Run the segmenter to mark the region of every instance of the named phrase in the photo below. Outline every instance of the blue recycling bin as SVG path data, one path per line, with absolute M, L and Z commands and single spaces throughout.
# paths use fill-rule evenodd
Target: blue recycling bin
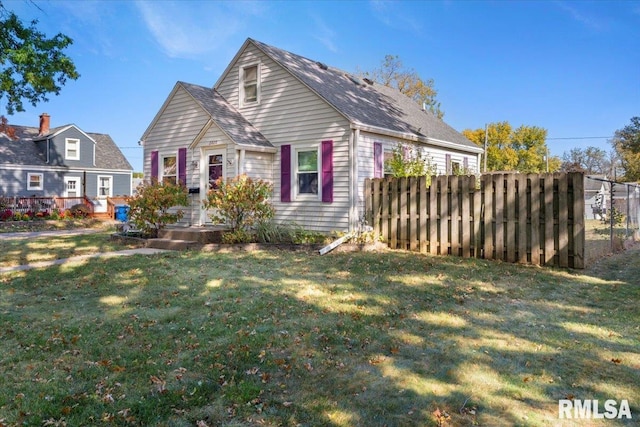
M 128 216 L 130 207 L 127 205 L 116 205 L 115 208 L 115 219 L 124 223 L 128 221 Z

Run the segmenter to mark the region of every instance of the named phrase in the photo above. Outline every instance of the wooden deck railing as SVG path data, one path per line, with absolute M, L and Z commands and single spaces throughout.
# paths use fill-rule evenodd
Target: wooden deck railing
M 31 212 L 34 214 L 45 211 L 50 213 L 55 210 L 61 213 L 79 204 L 85 205 L 91 216 L 94 211 L 94 205 L 88 198 L 84 197 L 8 197 L 0 196 L 0 209 L 4 210 L 8 209 L 16 213 L 27 214 Z

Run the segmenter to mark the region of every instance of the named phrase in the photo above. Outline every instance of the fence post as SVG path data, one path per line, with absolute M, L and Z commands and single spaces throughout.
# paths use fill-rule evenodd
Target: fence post
M 518 194 L 517 200 L 518 204 L 517 210 L 518 214 L 517 246 L 517 254 L 518 252 L 517 260 L 521 263 L 527 263 L 528 261 L 527 251 L 528 235 L 528 230 L 530 229 L 530 225 L 528 225 L 528 213 L 530 208 L 527 202 L 528 200 L 527 193 L 528 185 L 527 174 L 519 174 L 517 177 L 516 183 Z
M 439 219 L 438 204 L 438 188 L 439 184 L 437 176 L 431 176 L 431 183 L 429 189 L 429 253 L 433 255 L 438 254 L 439 243 L 438 242 L 438 229 L 439 231 L 438 223 Z
M 493 175 L 495 198 L 495 259 L 500 260 L 504 260 L 504 216 L 505 212 L 504 205 L 504 192 L 505 180 L 503 174 Z
M 418 177 L 411 177 L 409 180 L 409 231 L 408 235 L 409 237 L 409 248 L 411 251 L 415 251 L 419 248 L 418 243 L 418 239 L 419 235 L 418 230 L 418 205 L 420 201 L 419 199 L 418 186 Z
M 418 213 L 419 219 L 419 250 L 422 254 L 427 252 L 428 226 L 428 211 L 427 184 L 427 177 L 424 176 L 419 178 L 418 182 L 418 186 L 420 194 L 420 208 Z
M 531 263 L 535 265 L 540 265 L 540 204 L 541 200 L 540 179 L 538 174 L 529 174 L 531 207 L 530 208 L 531 258 Z
M 558 183 L 558 189 L 557 193 L 558 203 L 558 248 L 559 256 L 558 265 L 561 267 L 569 267 L 569 259 L 568 216 L 568 182 L 567 175 L 556 173 L 553 180 L 557 179 Z
M 573 194 L 573 237 L 573 268 L 581 269 L 584 268 L 585 234 L 585 219 L 584 184 L 584 175 L 581 173 L 570 173 L 569 176 L 572 182 Z M 629 203 L 629 199 L 627 197 L 627 203 Z
M 544 215 L 541 222 L 544 224 L 544 265 L 551 265 L 553 262 L 555 253 L 555 246 L 554 225 L 555 221 L 554 204 L 554 183 L 553 174 L 543 174 L 544 177 L 544 192 L 543 196 L 544 204 Z
M 450 204 L 450 230 L 449 234 L 450 238 L 450 251 L 451 255 L 460 256 L 460 220 L 459 197 L 460 193 L 459 184 L 460 181 L 459 176 L 451 175 L 449 179 L 448 191 Z

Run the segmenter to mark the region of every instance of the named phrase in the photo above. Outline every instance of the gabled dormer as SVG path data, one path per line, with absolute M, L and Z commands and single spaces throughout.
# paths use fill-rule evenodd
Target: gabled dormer
M 41 150 L 46 156 L 46 162 L 53 166 L 82 167 L 96 167 L 96 141 L 89 135 L 73 124 L 63 126 L 51 129 L 49 115 L 45 113 L 40 116 L 40 123 L 38 136 L 34 140 Z

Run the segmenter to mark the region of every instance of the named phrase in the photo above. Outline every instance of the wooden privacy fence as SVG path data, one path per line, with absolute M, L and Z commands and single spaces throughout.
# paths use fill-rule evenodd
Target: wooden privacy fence
M 473 176 L 445 176 L 400 178 L 366 179 L 365 186 L 366 221 L 391 249 L 404 249 L 439 255 L 452 255 L 500 260 L 515 263 L 580 268 L 584 268 L 584 186 L 582 173 L 527 174 L 483 174 L 479 179 Z

